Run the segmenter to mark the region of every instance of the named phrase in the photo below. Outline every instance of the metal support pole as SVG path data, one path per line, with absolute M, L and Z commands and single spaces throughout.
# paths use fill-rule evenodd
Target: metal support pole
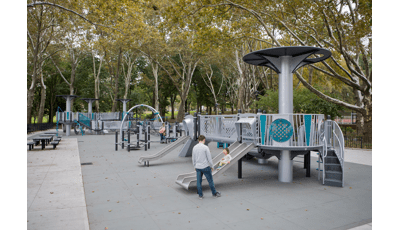
M 238 161 L 238 178 L 241 179 L 242 177 L 242 159 L 241 157 Z
M 147 129 L 148 139 L 147 137 L 148 140 L 148 149 L 150 149 L 150 127 L 148 124 Z
M 293 114 L 293 75 L 290 69 L 290 62 L 291 56 L 281 56 L 281 72 L 279 75 L 279 114 Z M 293 161 L 291 158 L 291 154 L 289 150 L 281 150 L 281 154 L 278 166 L 279 168 L 279 182 L 292 182 L 293 178 Z
M 289 150 L 281 150 L 281 154 L 278 165 L 279 177 L 279 181 L 282 182 L 292 182 L 293 178 L 293 160 L 291 159 L 291 155 Z
M 137 148 L 139 148 L 140 135 L 141 134 L 137 133 Z
M 306 155 L 307 168 L 306 169 L 306 177 L 310 177 L 311 166 L 310 162 L 311 164 L 311 159 L 310 155 L 311 155 L 309 151 Z
M 70 136 L 71 126 L 71 124 L 70 126 L 72 120 L 71 117 L 72 119 L 72 114 L 70 109 L 71 101 L 70 97 L 67 97 L 66 102 L 66 115 L 67 113 L 69 117 L 68 122 L 68 124 L 66 124 L 66 136 Z
M 146 152 L 148 148 L 147 143 L 147 130 L 145 130 L 145 150 Z
M 115 135 L 115 151 L 119 150 L 118 149 L 118 133 L 116 130 Z
M 130 152 L 130 131 L 129 128 L 127 132 L 129 133 L 127 133 L 128 135 L 128 140 L 127 147 L 127 151 Z
M 124 139 L 125 141 L 124 136 L 124 131 L 122 131 L 122 143 L 121 144 L 123 150 L 124 148 Z
M 197 141 L 198 136 L 197 135 L 197 122 L 198 118 L 197 117 L 197 113 L 194 113 L 194 119 L 193 117 L 194 127 L 194 141 Z M 186 134 L 189 135 L 189 134 L 190 133 Z

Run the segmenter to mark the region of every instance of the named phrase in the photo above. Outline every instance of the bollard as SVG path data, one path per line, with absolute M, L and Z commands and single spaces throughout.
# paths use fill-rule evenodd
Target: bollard
M 115 135 L 115 151 L 119 150 L 118 149 L 118 132 L 116 132 Z

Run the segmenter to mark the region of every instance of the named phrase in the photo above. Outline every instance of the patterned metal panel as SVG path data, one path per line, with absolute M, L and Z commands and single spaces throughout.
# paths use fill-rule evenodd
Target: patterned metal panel
M 277 119 L 271 124 L 270 129 L 270 134 L 273 140 L 277 141 L 278 142 L 285 142 L 289 140 L 292 137 L 293 133 L 293 127 L 289 121 L 284 119 Z

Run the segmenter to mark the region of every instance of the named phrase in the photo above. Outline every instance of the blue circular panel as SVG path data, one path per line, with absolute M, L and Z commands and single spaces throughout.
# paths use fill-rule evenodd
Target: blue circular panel
M 272 138 L 274 141 L 281 142 L 285 142 L 289 140 L 293 134 L 293 128 L 290 122 L 285 119 L 276 119 L 271 125 L 270 127 L 269 134 Z

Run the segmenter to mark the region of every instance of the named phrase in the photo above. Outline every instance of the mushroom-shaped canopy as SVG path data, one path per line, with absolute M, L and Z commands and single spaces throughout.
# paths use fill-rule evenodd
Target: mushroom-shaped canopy
M 281 71 L 281 61 L 280 57 L 285 56 L 292 57 L 290 61 L 291 72 L 293 72 L 304 65 L 316 63 L 325 60 L 331 56 L 331 51 L 321 48 L 305 46 L 290 46 L 288 47 L 281 47 L 265 49 L 252 52 L 248 54 L 243 57 L 243 61 L 249 64 L 262 66 L 266 66 L 274 70 L 275 72 L 280 73 Z M 320 57 L 308 58 L 310 56 L 314 54 Z

